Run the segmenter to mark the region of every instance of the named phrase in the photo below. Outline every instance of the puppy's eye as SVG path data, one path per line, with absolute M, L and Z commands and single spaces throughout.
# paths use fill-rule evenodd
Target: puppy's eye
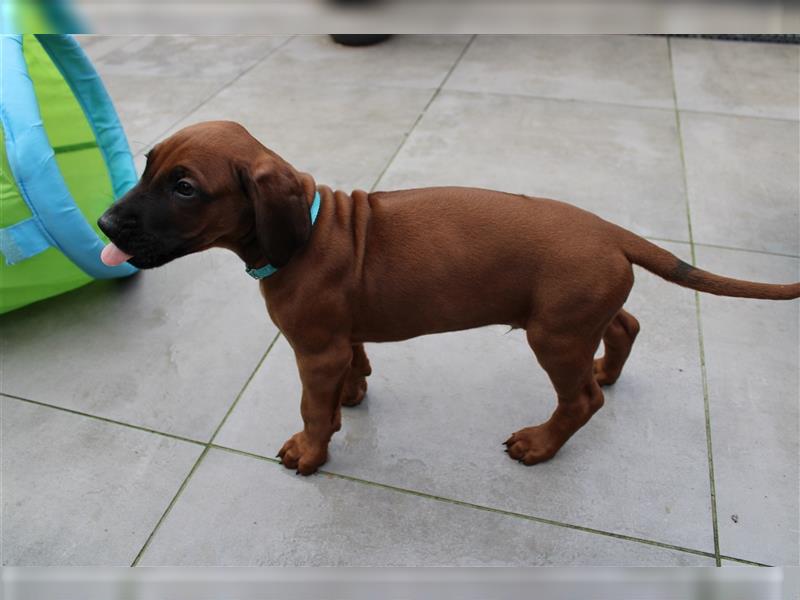
M 176 183 L 175 191 L 180 195 L 185 197 L 189 197 L 194 196 L 195 190 L 191 183 L 184 179 L 181 180 Z

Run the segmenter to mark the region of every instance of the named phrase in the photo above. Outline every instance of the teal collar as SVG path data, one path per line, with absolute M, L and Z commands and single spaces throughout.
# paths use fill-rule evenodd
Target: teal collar
M 254 278 L 260 280 L 269 277 L 277 272 L 278 268 L 271 265 L 272 264 L 268 264 L 259 268 L 246 268 L 247 274 Z M 318 216 L 321 202 L 321 198 L 319 192 L 317 191 L 311 206 L 310 211 L 311 226 L 313 227 Z

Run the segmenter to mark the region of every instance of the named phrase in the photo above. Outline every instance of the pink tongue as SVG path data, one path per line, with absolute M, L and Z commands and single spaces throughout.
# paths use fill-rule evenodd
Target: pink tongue
M 103 249 L 100 256 L 102 262 L 108 266 L 117 266 L 130 259 L 132 255 L 127 254 L 120 250 L 117 246 L 112 243 L 108 243 Z

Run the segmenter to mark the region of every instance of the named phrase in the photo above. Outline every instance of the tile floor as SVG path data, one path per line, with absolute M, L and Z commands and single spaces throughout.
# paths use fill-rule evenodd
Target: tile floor
M 2 565 L 629 565 L 798 564 L 798 304 L 698 296 L 640 270 L 628 305 L 644 328 L 622 379 L 606 393 L 607 404 L 553 461 L 528 469 L 508 459 L 500 445 L 510 432 L 546 418 L 553 406 L 552 390 L 521 335 L 496 327 L 368 347 L 374 369 L 367 401 L 347 411 L 324 472 L 306 480 L 283 468 L 271 457 L 299 424 L 299 384 L 289 347 L 265 315 L 258 290 L 233 255 L 214 250 L 123 281 L 100 282 L 2 317 Z M 111 92 L 141 169 L 144 150 L 185 123 L 214 118 L 238 119 L 269 146 L 322 182 L 348 190 L 445 184 L 476 185 L 568 200 L 655 240 L 684 259 L 723 274 L 777 282 L 800 280 L 799 94 L 800 47 L 651 37 L 397 36 L 381 46 L 356 49 L 337 46 L 326 37 L 159 37 L 80 38 Z

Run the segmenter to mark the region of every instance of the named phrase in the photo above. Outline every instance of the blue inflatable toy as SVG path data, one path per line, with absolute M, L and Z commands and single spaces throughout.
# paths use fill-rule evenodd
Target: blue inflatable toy
M 100 253 L 107 240 L 96 226 L 96 220 L 112 202 L 135 184 L 137 177 L 127 140 L 111 101 L 98 75 L 76 41 L 69 35 L 0 35 L 0 122 L 0 254 L 0 313 L 77 287 L 97 278 L 124 277 L 136 271 L 127 263 L 114 267 L 105 266 L 100 259 Z

